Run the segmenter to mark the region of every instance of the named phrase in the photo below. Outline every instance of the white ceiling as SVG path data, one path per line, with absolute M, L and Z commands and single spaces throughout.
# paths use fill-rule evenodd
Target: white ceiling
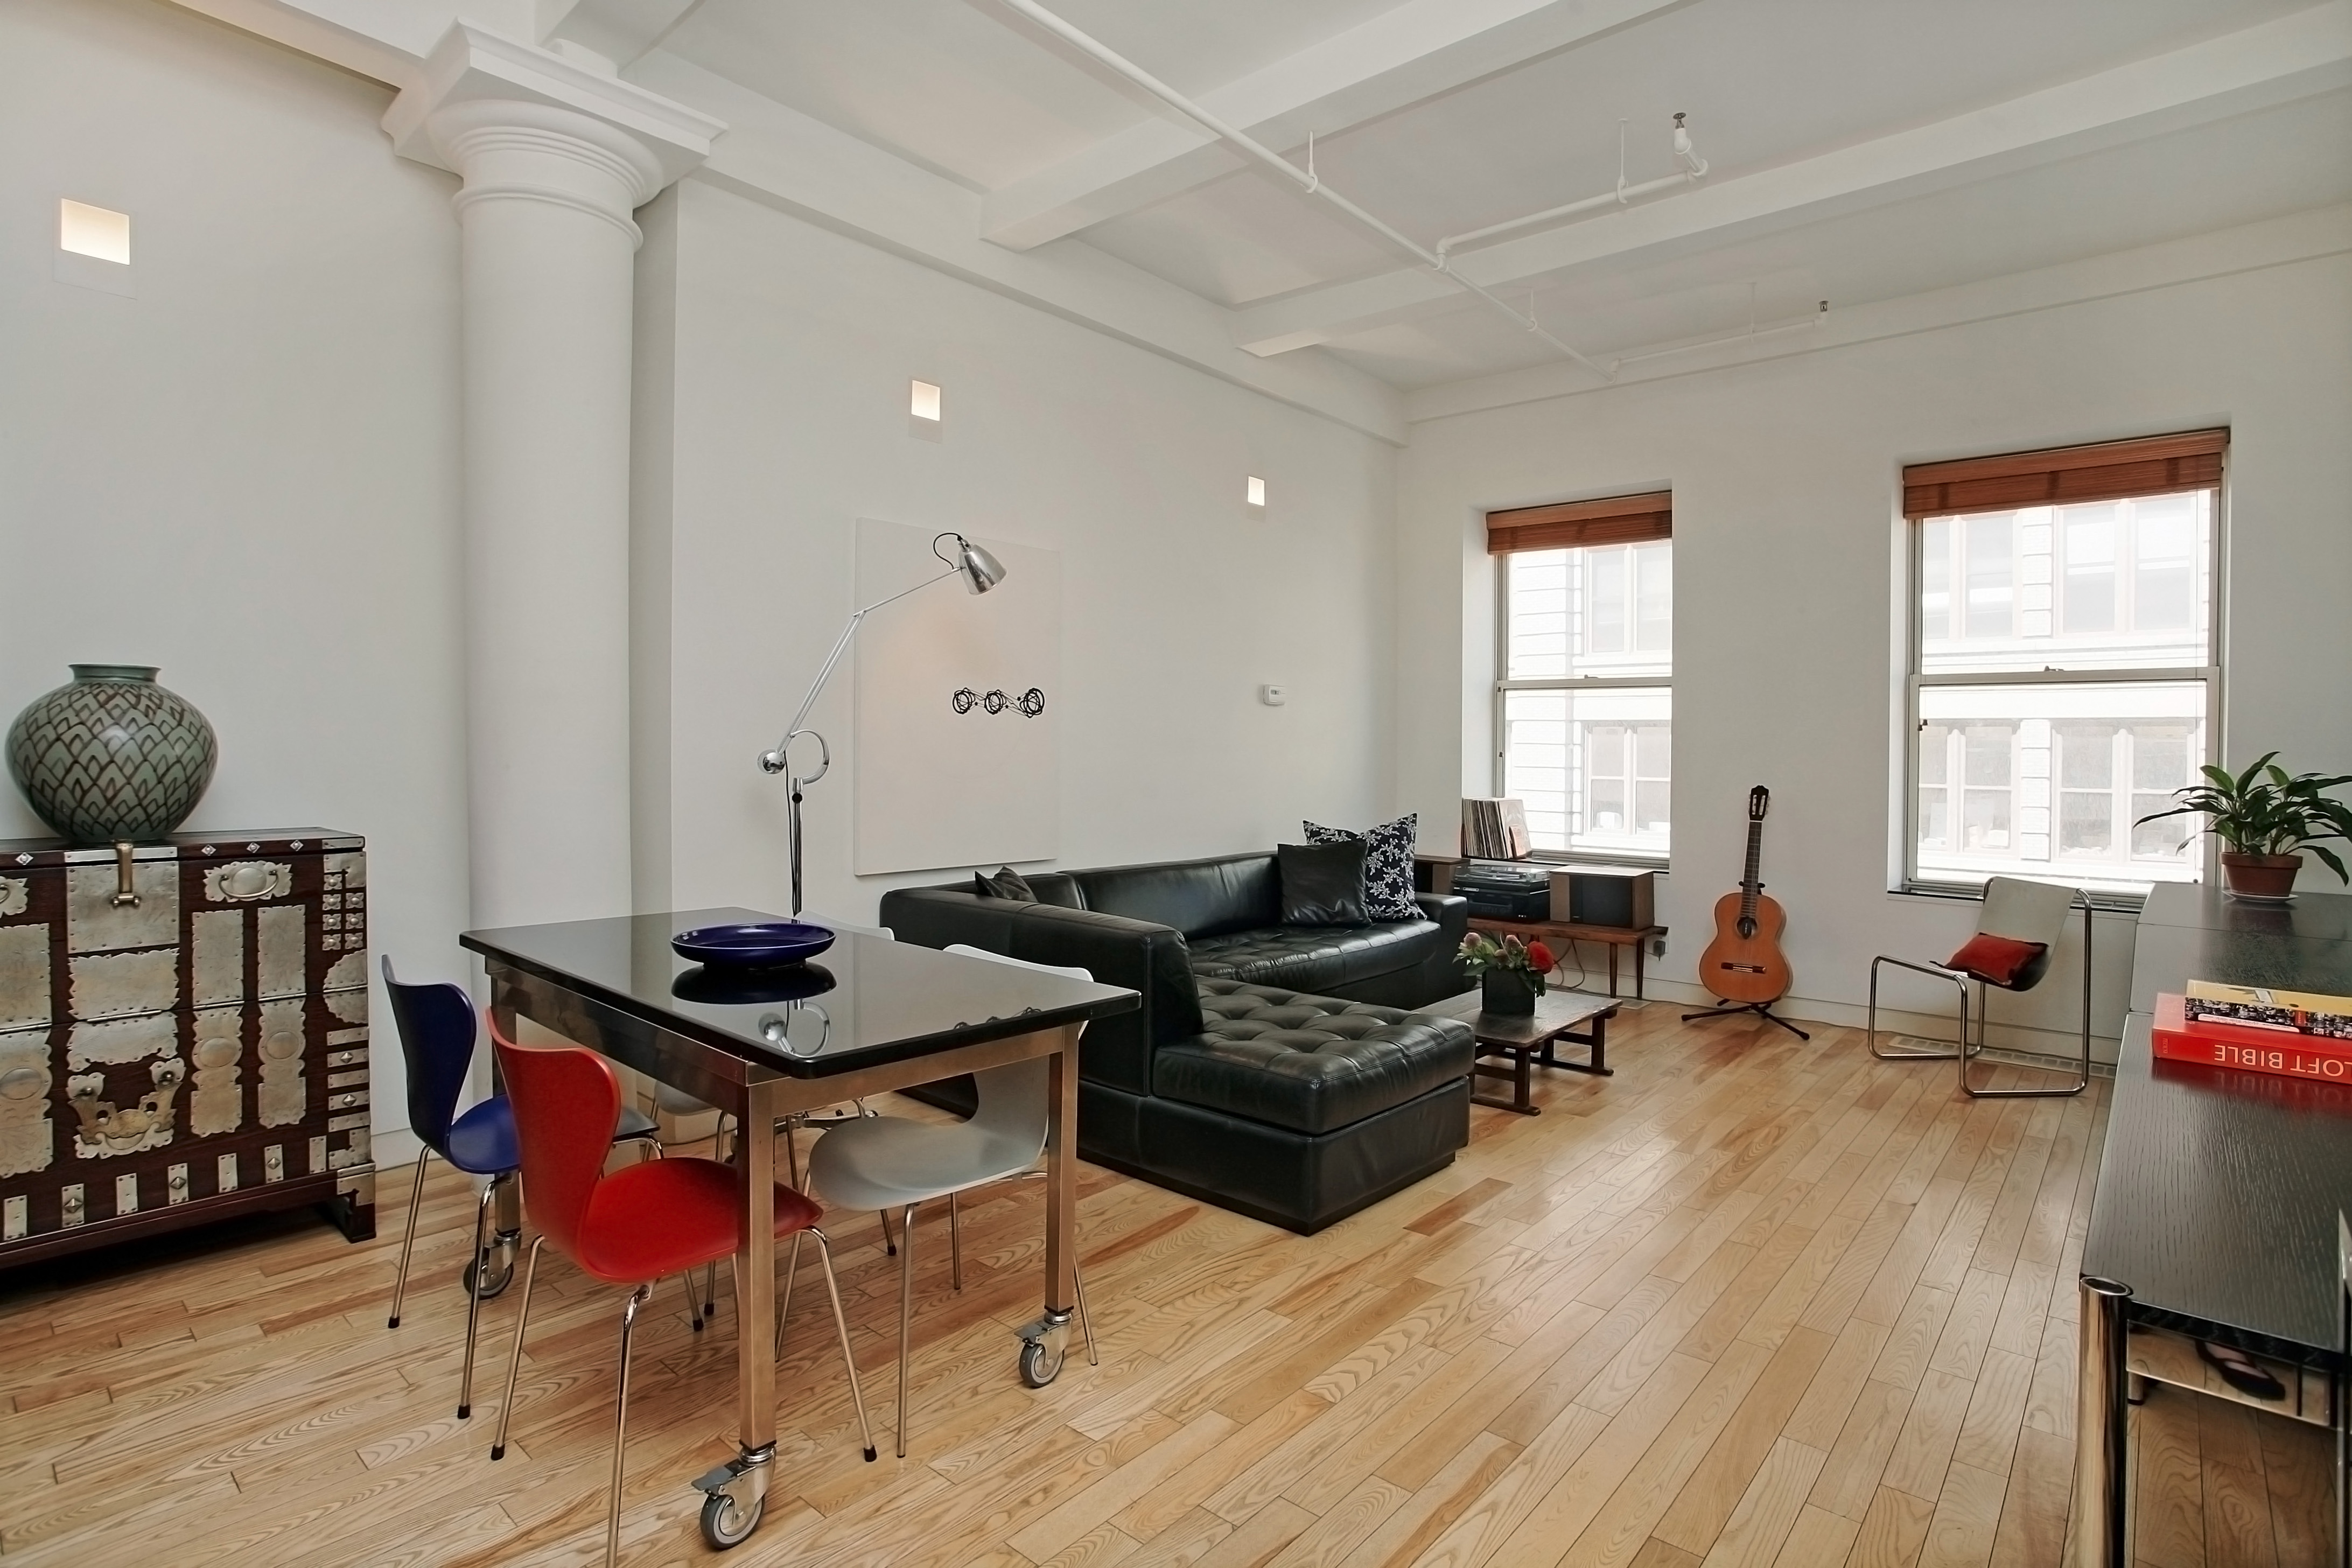
M 1475 42 L 1490 53 L 1465 69 L 1442 52 L 1391 71 L 1370 99 L 1335 91 L 1262 123 L 1265 140 L 1303 160 L 1304 132 L 1317 130 L 1317 169 L 1332 186 L 1422 242 L 1609 190 L 1618 175 L 1618 121 L 1627 122 L 1626 177 L 1635 182 L 1670 174 L 1669 117 L 1683 110 L 1710 169 L 1706 192 L 1778 169 L 1785 175 L 1903 145 L 1890 138 L 2049 89 L 2130 107 L 2117 68 L 2190 49 L 2159 83 L 2171 106 L 2163 113 L 2121 112 L 2104 132 L 1909 184 L 1652 244 L 1596 243 L 1566 265 L 1492 276 L 1493 287 L 1586 353 L 1601 358 L 1745 326 L 1791 319 L 1826 298 L 1836 310 L 2352 199 L 2352 91 L 2337 60 L 2273 67 L 2262 90 L 2220 96 L 2242 54 L 2280 55 L 2280 19 L 2343 10 L 2292 0 L 1045 0 L 1062 16 L 1183 92 L 1234 103 L 1369 56 L 1383 38 L 1464 32 L 1473 13 L 1547 14 L 1562 37 L 1611 12 L 1634 19 L 1562 47 L 1514 43 L 1501 26 Z M 665 50 L 972 191 L 1019 205 L 1173 124 L 1179 152 L 1202 140 L 1174 112 L 993 0 L 703 0 L 661 43 Z M 1228 310 L 1275 303 L 1328 323 L 1303 339 L 1400 388 L 1423 386 L 1538 363 L 1552 353 L 1509 321 L 1454 295 L 1387 314 L 1322 308 L 1330 286 L 1396 274 L 1412 261 L 1285 182 L 1213 153 L 1187 152 L 1185 169 L 1059 223 L 1046 246 L 1094 247 Z M 2200 71 L 2213 74 L 2216 98 L 2198 110 Z

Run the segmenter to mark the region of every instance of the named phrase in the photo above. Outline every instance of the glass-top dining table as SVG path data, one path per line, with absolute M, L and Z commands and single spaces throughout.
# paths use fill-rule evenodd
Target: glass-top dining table
M 1043 1384 L 1060 1367 L 1074 1300 L 1077 1040 L 1086 1022 L 1138 1007 L 1133 991 L 844 931 L 826 952 L 803 966 L 730 972 L 694 965 L 673 952 L 671 937 L 695 927 L 778 919 L 751 910 L 723 908 L 470 931 L 459 940 L 487 963 L 493 1015 L 510 1037 L 522 1019 L 731 1114 L 746 1134 L 734 1140 L 740 1222 L 736 1266 L 739 1457 L 695 1482 L 728 1515 L 728 1533 L 739 1540 L 756 1526 L 767 1491 L 777 1434 L 773 1334 L 749 1326 L 772 1322 L 775 1310 L 774 1140 L 748 1134 L 794 1112 L 1038 1057 L 1051 1058 L 1044 1313 L 1024 1331 L 1024 1365 Z

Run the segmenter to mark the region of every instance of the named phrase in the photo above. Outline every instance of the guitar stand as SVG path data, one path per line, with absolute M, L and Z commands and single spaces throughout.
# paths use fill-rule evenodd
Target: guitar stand
M 1769 1003 L 1748 1003 L 1726 1005 L 1685 1015 L 1682 1020 L 1685 1023 L 1701 1019 L 1752 1012 L 1761 1018 L 1793 1033 L 1801 1039 L 1810 1041 L 1810 1035 L 1790 1022 L 1772 1013 Z

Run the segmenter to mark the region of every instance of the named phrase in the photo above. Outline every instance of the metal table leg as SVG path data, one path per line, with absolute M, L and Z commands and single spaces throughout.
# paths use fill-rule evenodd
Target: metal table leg
M 2125 1568 L 2127 1536 L 2128 1420 L 2126 1357 L 2128 1287 L 2087 1276 L 2080 1280 L 2077 1469 L 2074 1507 L 2075 1568 Z
M 1062 1367 L 1076 1294 L 1075 1257 L 1076 1156 L 1075 1148 L 1078 1076 L 1077 1044 L 1083 1025 L 1061 1028 L 1058 1047 L 1050 1058 L 1046 1163 L 1045 1299 L 1043 1316 L 1016 1332 L 1023 1342 L 1019 1364 L 1024 1383 L 1040 1388 L 1053 1381 Z
M 735 1163 L 740 1195 L 739 1245 L 733 1269 L 737 1312 L 740 1456 L 697 1479 L 694 1486 L 709 1494 L 703 1511 L 704 1534 L 713 1546 L 734 1545 L 757 1529 L 769 1487 L 776 1440 L 775 1359 L 775 1265 L 774 1225 L 775 1166 L 773 1129 L 781 1100 L 779 1082 L 747 1085 L 737 1107 L 739 1129 Z

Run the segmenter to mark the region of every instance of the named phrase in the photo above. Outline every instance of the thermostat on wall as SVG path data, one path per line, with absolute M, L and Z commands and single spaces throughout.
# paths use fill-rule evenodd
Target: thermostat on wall
M 1259 700 L 1265 705 L 1271 707 L 1279 707 L 1286 704 L 1287 695 L 1286 687 L 1277 684 L 1264 684 L 1259 689 Z

